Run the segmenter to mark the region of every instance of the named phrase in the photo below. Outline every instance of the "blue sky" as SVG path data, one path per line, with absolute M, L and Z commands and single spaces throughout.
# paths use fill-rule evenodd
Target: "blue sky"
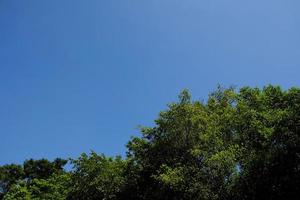
M 109 155 L 124 154 L 126 143 L 132 135 L 138 135 L 137 125 L 151 126 L 159 111 L 166 109 L 166 104 L 175 101 L 180 90 L 184 88 L 189 88 L 195 99 L 204 99 L 219 83 L 225 86 L 235 85 L 239 87 L 247 85 L 261 87 L 266 84 L 278 84 L 285 88 L 300 85 L 300 0 L 112 0 L 50 0 L 46 1 L 34 0 L 0 0 L 0 124 L 0 164 L 15 162 L 19 163 L 28 158 L 77 157 L 80 153 L 92 150 Z

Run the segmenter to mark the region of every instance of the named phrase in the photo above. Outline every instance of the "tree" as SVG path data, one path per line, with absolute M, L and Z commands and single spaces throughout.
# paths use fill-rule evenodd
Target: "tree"
M 159 114 L 153 127 L 141 127 L 141 137 L 133 137 L 127 144 L 127 156 L 124 160 L 120 156 L 114 157 L 109 157 L 93 152 L 89 155 L 83 154 L 77 159 L 71 160 L 72 170 L 67 173 L 63 168 L 67 161 L 62 159 L 57 159 L 52 162 L 44 159 L 25 161 L 23 166 L 19 165 L 7 165 L 0 167 L 0 191 L 5 200 L 16 199 L 32 199 L 36 200 L 47 199 L 59 200 L 66 199 L 99 200 L 149 200 L 153 199 L 160 200 L 254 200 L 258 199 L 273 200 L 283 199 L 288 200 L 294 199 L 300 196 L 300 88 L 292 88 L 284 91 L 279 87 L 270 85 L 261 89 L 257 88 L 243 87 L 238 91 L 233 88 L 223 88 L 219 86 L 216 91 L 210 94 L 207 102 L 193 101 L 187 89 L 180 93 L 178 102 L 169 104 L 167 109 Z
M 33 181 L 29 184 L 28 185 L 28 190 L 30 191 L 31 195 L 31 199 L 36 200 L 48 199 L 55 200 L 62 200 L 66 199 L 69 193 L 71 187 L 70 182 L 70 178 L 71 178 L 69 173 L 60 173 L 58 174 L 54 174 L 46 180 L 44 179 L 33 179 Z
M 24 182 L 22 183 L 16 184 L 12 186 L 8 193 L 4 196 L 3 200 L 31 200 L 31 195 L 27 188 L 25 183 Z
M 234 195 L 239 199 L 293 199 L 299 195 L 300 187 L 300 132 L 300 114 L 299 110 L 300 102 L 300 89 L 292 88 L 287 91 L 282 91 L 281 87 L 267 86 L 263 90 L 248 88 L 248 87 L 241 89 L 237 106 L 236 124 L 236 128 L 239 133 L 237 142 L 243 149 L 240 159 L 241 173 L 235 185 L 237 189 Z
M 106 157 L 103 155 L 99 155 L 93 152 L 89 155 L 83 154 L 76 160 L 72 161 L 74 168 L 71 174 L 71 180 L 72 188 L 70 193 L 68 199 L 74 199 L 90 200 L 103 199 L 107 200 L 112 199 L 117 199 L 123 188 L 124 182 L 124 177 L 123 173 L 125 162 L 118 156 L 115 158 Z
M 54 175 L 60 174 L 64 172 L 63 168 L 67 161 L 63 159 L 57 158 L 52 162 L 48 160 L 44 159 L 36 160 L 31 159 L 24 162 L 23 166 L 14 164 L 6 165 L 0 167 L 0 199 L 4 198 L 23 198 L 22 195 L 25 195 L 24 198 L 30 197 L 30 187 L 33 182 L 43 182 L 51 181 Z
M 143 138 L 133 138 L 128 144 L 128 155 L 132 159 L 140 166 L 140 177 L 144 180 L 140 183 L 144 189 L 145 199 L 218 199 L 221 195 L 226 197 L 226 188 L 236 170 L 237 163 L 235 156 L 238 147 L 230 141 L 226 141 L 227 137 L 226 128 L 220 119 L 227 120 L 234 110 L 231 106 L 232 95 L 233 91 L 231 89 L 223 91 L 219 91 L 218 95 L 222 96 L 211 95 L 208 106 L 198 101 L 192 103 L 190 95 L 185 89 L 179 96 L 179 103 L 170 104 L 168 110 L 161 112 L 159 117 L 156 121 L 156 126 L 152 128 L 142 128 Z
M 59 158 L 57 158 L 52 162 L 46 159 L 35 160 L 31 159 L 30 160 L 26 160 L 23 165 L 24 167 L 25 178 L 30 179 L 28 180 L 37 179 L 46 179 L 52 175 L 53 174 L 58 172 L 63 171 L 63 167 L 66 165 L 67 161 Z
M 24 172 L 22 166 L 14 164 L 9 164 L 11 165 L 5 165 L 0 167 L 0 199 L 7 193 L 11 186 L 17 182 L 19 180 L 23 178 L 24 174 Z

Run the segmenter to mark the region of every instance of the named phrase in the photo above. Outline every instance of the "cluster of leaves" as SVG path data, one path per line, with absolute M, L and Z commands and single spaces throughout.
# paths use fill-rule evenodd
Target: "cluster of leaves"
M 117 157 L 113 158 L 100 155 L 93 152 L 89 155 L 83 154 L 77 159 L 70 161 L 73 169 L 69 171 L 63 170 L 66 160 L 58 159 L 52 162 L 45 160 L 28 160 L 22 165 L 7 165 L 0 167 L 0 192 L 3 200 L 18 199 L 48 199 L 59 200 L 63 199 L 78 200 L 121 200 L 125 199 L 140 200 L 232 200 L 268 199 L 272 200 L 283 199 L 294 199 L 300 195 L 300 89 L 294 88 L 283 90 L 279 87 L 267 86 L 262 89 L 245 87 L 236 92 L 233 88 L 225 89 L 220 87 L 208 97 L 208 102 L 192 101 L 189 92 L 185 89 L 179 96 L 179 102 L 168 105 L 168 109 L 160 113 L 154 127 L 145 127 L 141 129 L 142 137 L 132 137 L 127 146 L 128 150 L 126 158 Z
M 30 159 L 25 161 L 23 165 L 17 165 L 13 164 L 9 165 L 5 165 L 0 167 L 0 183 L 1 199 L 8 200 L 22 200 L 33 199 L 37 200 L 42 199 L 51 199 L 60 200 L 64 199 L 68 193 L 70 180 L 70 174 L 66 173 L 63 168 L 67 162 L 67 160 L 60 159 L 58 158 L 51 162 L 45 159 L 37 160 Z

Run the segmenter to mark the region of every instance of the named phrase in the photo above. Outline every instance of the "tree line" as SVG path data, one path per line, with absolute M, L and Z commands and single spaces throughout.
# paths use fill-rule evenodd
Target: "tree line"
M 248 200 L 262 199 L 266 200 L 293 199 L 299 198 L 300 190 L 300 88 L 292 88 L 285 90 L 278 86 L 267 85 L 263 89 L 258 88 L 244 87 L 239 89 L 218 87 L 215 92 L 211 93 L 206 101 L 194 101 L 188 91 L 184 90 L 180 93 L 178 102 L 170 103 L 167 109 L 158 114 L 154 127 L 141 127 L 141 136 L 131 138 L 127 145 L 127 153 L 125 159 L 119 156 L 110 157 L 94 152 L 83 154 L 77 159 L 66 160 L 58 158 L 52 161 L 46 159 L 34 160 L 26 160 L 22 165 L 12 164 L 0 166 L 0 199 L 7 200 L 101 200 Z M 64 167 L 69 161 L 73 170 L 65 170 Z

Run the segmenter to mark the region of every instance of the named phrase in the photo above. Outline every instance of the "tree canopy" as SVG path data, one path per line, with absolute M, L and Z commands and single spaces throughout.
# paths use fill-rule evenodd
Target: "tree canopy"
M 92 152 L 88 155 L 83 153 L 79 158 L 69 160 L 73 170 L 64 170 L 67 160 L 59 158 L 53 161 L 44 159 L 38 160 L 26 160 L 23 165 L 9 164 L 0 167 L 0 198 L 5 200 L 20 199 L 87 200 L 121 200 L 125 199 L 140 200 L 242 200 L 264 199 L 269 200 L 294 199 L 300 195 L 300 88 L 292 88 L 284 90 L 278 86 L 269 85 L 261 88 L 244 87 L 240 89 L 218 87 L 216 91 L 210 94 L 207 101 L 193 101 L 188 90 L 184 90 L 180 93 L 178 102 L 170 103 L 167 109 L 159 113 L 154 127 L 141 127 L 141 137 L 132 137 L 127 145 L 127 153 L 125 159 L 119 156 L 110 157 Z

